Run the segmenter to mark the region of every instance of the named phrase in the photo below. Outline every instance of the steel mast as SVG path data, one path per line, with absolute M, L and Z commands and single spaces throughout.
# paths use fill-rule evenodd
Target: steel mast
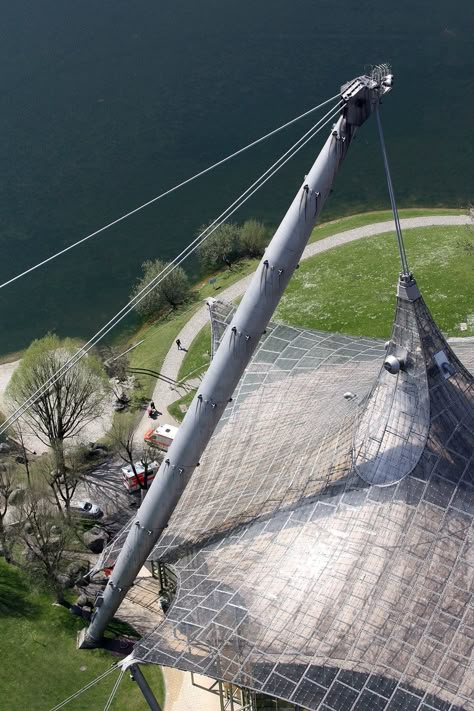
M 336 175 L 357 130 L 377 107 L 381 96 L 391 90 L 392 78 L 388 65 L 380 65 L 369 75 L 359 76 L 341 87 L 341 114 L 264 254 L 250 285 L 227 330 L 196 395 L 145 499 L 137 513 L 106 588 L 97 602 L 97 608 L 88 629 L 83 631 L 78 644 L 82 647 L 93 647 L 98 645 L 109 622 L 113 617 L 169 521 L 240 379 L 296 267 L 331 189 Z

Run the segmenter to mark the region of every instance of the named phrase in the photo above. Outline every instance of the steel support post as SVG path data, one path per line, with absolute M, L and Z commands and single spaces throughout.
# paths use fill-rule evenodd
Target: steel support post
M 94 646 L 100 642 L 105 629 L 132 585 L 139 571 L 166 527 L 234 391 L 298 263 L 331 189 L 337 172 L 358 126 L 366 120 L 379 100 L 382 86 L 369 77 L 360 77 L 344 86 L 341 95 L 345 102 L 339 118 L 268 247 L 223 339 L 159 471 L 135 518 L 102 598 L 82 641 L 81 647 Z
M 162 711 L 161 707 L 157 701 L 142 672 L 137 663 L 129 665 L 129 669 L 133 677 L 137 683 L 151 711 Z

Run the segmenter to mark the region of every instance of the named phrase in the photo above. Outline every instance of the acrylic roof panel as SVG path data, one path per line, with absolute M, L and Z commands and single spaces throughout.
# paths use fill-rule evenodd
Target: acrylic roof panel
M 353 444 L 371 385 L 378 372 L 384 349 L 373 340 L 306 332 L 272 324 L 242 380 L 221 425 L 152 557 L 174 563 L 179 576 L 179 591 L 165 622 L 139 644 L 134 654 L 139 659 L 192 670 L 283 698 L 309 709 L 398 709 L 473 709 L 474 585 L 474 474 L 472 464 L 471 382 L 465 371 L 445 382 L 435 371 L 429 372 L 432 422 L 425 448 L 411 474 L 391 486 L 371 486 L 353 472 Z M 424 348 L 439 349 L 432 324 L 428 324 Z M 357 399 L 344 400 L 345 390 L 355 392 Z M 427 318 L 421 308 L 420 322 Z

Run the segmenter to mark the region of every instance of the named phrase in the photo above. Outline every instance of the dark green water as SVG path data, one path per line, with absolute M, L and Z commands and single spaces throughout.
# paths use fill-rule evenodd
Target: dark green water
M 399 0 L 395 3 L 342 0 L 177 0 L 171 4 L 156 0 L 16 0 L 2 3 L 0 55 L 2 97 L 0 210 L 1 282 L 337 92 L 341 83 L 360 73 L 368 63 L 391 61 L 396 78 L 395 91 L 384 101 L 384 124 L 399 205 L 465 206 L 473 199 L 472 142 L 474 29 L 472 0 Z M 47 331 L 88 337 L 124 304 L 145 258 L 174 256 L 192 237 L 198 226 L 216 215 L 309 126 L 308 120 L 200 181 L 0 292 L 0 353 L 17 350 Z M 387 206 L 386 190 L 375 138 L 375 124 L 372 120 L 359 132 L 324 217 Z M 312 160 L 317 147 L 311 145 L 237 215 L 238 221 L 251 215 L 277 224 Z

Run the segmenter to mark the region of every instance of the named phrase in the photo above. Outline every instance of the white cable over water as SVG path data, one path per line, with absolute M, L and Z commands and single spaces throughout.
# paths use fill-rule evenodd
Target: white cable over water
M 333 120 L 338 113 L 343 102 L 339 101 L 289 149 L 227 208 L 215 221 L 199 235 L 169 264 L 134 297 L 55 373 L 44 383 L 13 413 L 5 421 L 0 428 L 0 435 L 14 422 L 52 385 L 78 362 L 147 296 L 147 295 L 191 254 L 227 219 L 235 212 L 301 149 L 329 123 Z
M 318 110 L 340 96 L 338 94 L 314 107 L 261 137 L 243 147 L 187 179 L 183 181 L 104 226 L 29 268 L 6 281 L 0 285 L 1 289 L 69 251 L 113 226 L 123 221 L 147 207 L 172 193 L 246 151 L 305 117 Z

